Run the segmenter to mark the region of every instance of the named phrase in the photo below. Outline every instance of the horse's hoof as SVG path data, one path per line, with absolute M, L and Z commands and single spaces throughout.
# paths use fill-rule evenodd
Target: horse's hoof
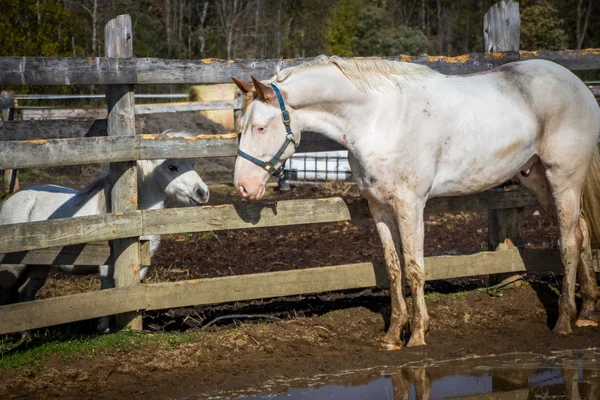
M 390 351 L 394 351 L 401 350 L 403 346 L 402 345 L 401 343 L 394 343 L 382 342 L 381 341 L 380 346 L 383 350 Z
M 596 323 L 596 325 L 583 325 L 586 326 L 598 326 L 598 323 L 600 323 L 600 310 L 596 309 L 585 309 L 580 312 L 577 322 L 576 321 L 576 326 L 580 326 L 577 324 L 581 321 Z
M 598 327 L 599 325 L 600 324 L 596 321 L 588 319 L 578 319 L 575 324 L 576 327 Z
M 419 339 L 413 339 L 413 337 L 412 336 L 407 345 L 407 347 L 412 347 L 425 346 L 426 344 L 425 340 L 421 338 Z
M 97 328 L 96 328 L 98 333 L 110 333 L 110 321 L 109 317 L 101 317 L 98 321 Z
M 560 325 L 556 325 L 552 332 L 556 335 L 565 336 L 570 335 L 572 332 L 572 330 L 570 326 L 569 325 L 565 326 Z

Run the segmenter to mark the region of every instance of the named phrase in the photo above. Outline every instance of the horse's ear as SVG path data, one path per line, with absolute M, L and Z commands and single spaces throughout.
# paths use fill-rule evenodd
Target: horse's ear
M 275 99 L 276 95 L 274 90 L 273 88 L 269 86 L 264 84 L 252 76 L 251 76 L 254 86 L 255 90 L 256 89 L 261 100 L 266 101 L 273 99 Z
M 237 86 L 244 94 L 254 90 L 254 86 L 251 82 L 247 82 L 241 81 L 237 79 L 234 77 L 232 77 L 232 79 Z

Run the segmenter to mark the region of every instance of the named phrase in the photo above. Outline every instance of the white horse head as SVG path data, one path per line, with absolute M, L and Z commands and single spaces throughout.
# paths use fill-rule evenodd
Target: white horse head
M 274 88 L 252 78 L 254 83 L 242 82 L 234 78 L 235 82 L 245 95 L 244 114 L 242 120 L 242 129 L 239 146 L 240 150 L 259 160 L 268 162 L 277 154 L 280 149 L 283 151 L 273 166 L 277 168 L 286 160 L 294 154 L 295 146 L 289 145 L 283 149 L 281 145 L 285 142 L 287 133 L 285 125 L 282 119 L 282 114 Z M 234 176 L 234 184 L 242 196 L 251 200 L 259 199 L 264 195 L 266 183 L 269 177 L 268 171 L 243 157 L 237 157 Z M 299 131 L 294 131 L 294 141 L 299 142 Z
M 156 205 L 165 203 L 172 207 L 176 207 L 193 206 L 205 203 L 209 200 L 209 189 L 195 170 L 193 161 L 185 159 L 162 159 L 158 160 L 148 160 L 138 161 L 138 170 L 139 188 L 141 193 L 139 197 L 144 204 L 140 204 L 140 209 L 156 208 Z

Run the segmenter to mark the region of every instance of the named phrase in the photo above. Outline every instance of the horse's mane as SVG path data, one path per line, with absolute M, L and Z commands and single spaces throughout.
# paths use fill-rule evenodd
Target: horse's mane
M 426 66 L 413 63 L 386 60 L 370 58 L 356 59 L 344 59 L 336 56 L 328 57 L 323 55 L 318 57 L 314 60 L 297 66 L 278 70 L 276 74 L 269 82 L 282 82 L 295 73 L 304 70 L 331 65 L 335 66 L 359 89 L 364 92 L 369 92 L 391 88 L 401 88 L 402 82 L 407 81 L 421 79 L 426 77 L 440 74 Z

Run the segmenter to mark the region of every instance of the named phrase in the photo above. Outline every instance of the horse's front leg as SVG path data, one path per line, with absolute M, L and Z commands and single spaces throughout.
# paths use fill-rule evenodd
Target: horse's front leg
M 408 313 L 406 304 L 403 293 L 403 287 L 401 266 L 398 254 L 401 248 L 399 234 L 393 209 L 390 206 L 382 205 L 373 201 L 369 201 L 369 206 L 379 234 L 383 247 L 387 273 L 390 284 L 391 309 L 390 324 L 381 346 L 389 350 L 396 350 L 402 347 L 400 336 L 408 321 Z
M 411 326 L 411 337 L 408 343 L 407 347 L 425 345 L 425 338 L 429 328 L 429 318 L 424 297 L 425 270 L 424 265 L 424 223 L 423 218 L 425 199 L 409 193 L 399 195 L 394 203 L 394 209 L 402 243 L 404 269 L 408 283 L 411 289 L 411 294 L 413 301 L 413 318 Z

